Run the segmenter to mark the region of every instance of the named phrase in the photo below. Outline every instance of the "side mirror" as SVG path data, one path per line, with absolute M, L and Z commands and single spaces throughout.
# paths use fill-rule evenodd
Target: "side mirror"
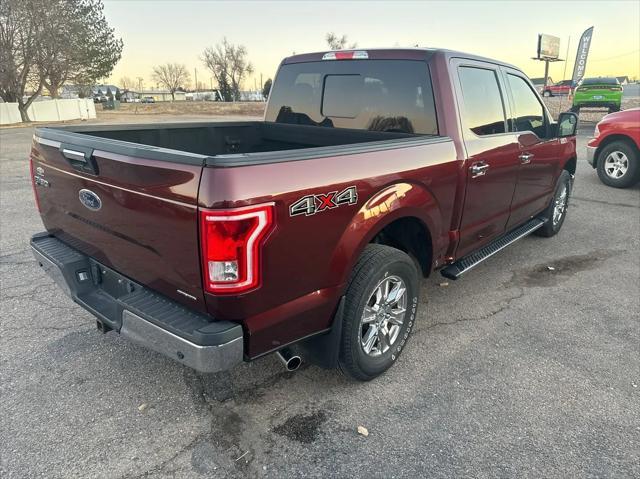
M 564 112 L 559 115 L 557 126 L 557 137 L 561 138 L 566 137 L 575 136 L 576 134 L 578 122 L 578 117 L 575 113 L 571 112 Z

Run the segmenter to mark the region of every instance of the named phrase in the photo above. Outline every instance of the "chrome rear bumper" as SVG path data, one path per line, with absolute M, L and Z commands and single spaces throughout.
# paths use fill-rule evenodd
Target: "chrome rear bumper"
M 67 295 L 97 318 L 99 329 L 105 332 L 112 330 L 133 341 L 201 372 L 211 373 L 229 369 L 243 361 L 244 348 L 242 327 L 238 324 L 226 321 L 215 321 L 151 290 L 104 266 L 52 236 L 41 234 L 34 236 L 31 241 L 32 250 L 37 262 Z

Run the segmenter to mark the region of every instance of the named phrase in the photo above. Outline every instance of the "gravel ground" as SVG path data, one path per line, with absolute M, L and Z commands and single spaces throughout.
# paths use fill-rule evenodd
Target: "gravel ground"
M 0 374 L 0 476 L 4 478 L 65 477 L 100 478 L 303 477 L 640 477 L 640 309 L 638 289 L 640 282 L 640 189 L 616 190 L 602 185 L 584 158 L 584 144 L 594 125 L 586 125 L 579 135 L 579 161 L 574 194 L 562 232 L 552 239 L 528 237 L 494 257 L 460 280 L 441 287 L 443 279 L 437 274 L 422 282 L 422 304 L 413 337 L 394 368 L 378 380 L 365 384 L 352 382 L 333 372 L 306 365 L 296 373 L 286 373 L 272 356 L 218 375 L 200 375 L 112 334 L 97 334 L 92 317 L 65 297 L 36 266 L 27 248 L 30 235 L 43 229 L 32 199 L 27 160 L 32 128 L 0 130 L 1 227 Z M 368 437 L 356 434 L 359 424 L 369 429 Z
M 554 97 L 547 97 L 543 99 L 553 117 L 556 119 L 561 111 L 570 111 L 571 103 L 566 96 L 558 96 Z M 606 109 L 599 108 L 587 109 L 580 109 L 579 116 L 580 121 L 585 122 L 590 122 L 595 123 L 599 121 L 608 113 Z M 640 107 L 640 97 L 634 95 L 633 97 L 623 98 L 621 109 L 626 110 Z

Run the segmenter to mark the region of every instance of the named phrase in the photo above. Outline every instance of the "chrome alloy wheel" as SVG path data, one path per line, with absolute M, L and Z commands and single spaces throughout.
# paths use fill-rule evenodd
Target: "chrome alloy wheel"
M 604 170 L 608 176 L 614 179 L 618 179 L 625 175 L 628 169 L 629 163 L 627 156 L 623 152 L 619 151 L 613 151 L 605 158 L 604 165 Z
M 374 357 L 384 354 L 397 340 L 404 321 L 407 309 L 407 289 L 405 283 L 400 277 L 393 275 L 382 279 L 374 289 L 365 306 L 360 323 L 360 337 L 361 345 L 365 354 Z
M 555 198 L 554 203 L 553 217 L 552 220 L 554 226 L 557 226 L 561 219 L 565 211 L 567 204 L 567 198 L 568 192 L 566 184 L 563 184 L 559 195 Z

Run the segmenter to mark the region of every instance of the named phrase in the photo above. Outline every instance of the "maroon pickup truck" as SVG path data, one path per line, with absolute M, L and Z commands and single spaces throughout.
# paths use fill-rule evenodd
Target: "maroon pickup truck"
M 437 270 L 453 280 L 511 243 L 533 232 L 546 237 L 556 234 L 563 223 L 576 164 L 576 114 L 564 113 L 554 122 L 527 77 L 517 68 L 497 61 L 446 50 L 418 49 L 317 52 L 285 58 L 279 68 L 263 121 L 36 128 L 30 159 L 35 197 L 46 231 L 32 237 L 31 246 L 38 262 L 76 302 L 97 317 L 98 330 L 116 332 L 202 372 L 216 372 L 276 351 L 289 369 L 296 369 L 302 358 L 324 367 L 337 367 L 360 381 L 374 378 L 392 365 L 410 337 L 419 303 L 419 278 Z

